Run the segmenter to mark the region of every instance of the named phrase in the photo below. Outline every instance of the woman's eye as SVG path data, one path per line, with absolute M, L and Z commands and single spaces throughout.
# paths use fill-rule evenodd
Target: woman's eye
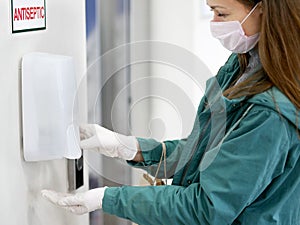
M 214 9 L 211 9 L 211 11 L 213 11 L 215 15 L 215 16 L 220 17 L 224 17 L 228 16 L 228 14 L 222 13 Z
M 227 15 L 228 14 L 218 13 L 217 16 L 220 17 L 226 17 Z

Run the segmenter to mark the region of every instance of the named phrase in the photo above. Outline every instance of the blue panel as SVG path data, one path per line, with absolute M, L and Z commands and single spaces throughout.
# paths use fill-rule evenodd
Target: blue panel
M 96 0 L 86 0 L 86 36 L 88 37 L 92 30 L 93 31 L 95 29 L 96 21 Z

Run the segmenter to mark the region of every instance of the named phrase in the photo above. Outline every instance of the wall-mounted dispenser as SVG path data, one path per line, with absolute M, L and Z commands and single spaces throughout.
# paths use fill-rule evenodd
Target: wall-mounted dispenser
M 22 64 L 22 101 L 23 137 L 24 157 L 26 161 L 36 161 L 58 159 L 65 157 L 70 159 L 81 158 L 81 152 L 79 144 L 78 107 L 76 93 L 77 88 L 73 58 L 68 56 L 56 55 L 45 53 L 40 53 L 36 52 L 27 54 L 23 57 Z

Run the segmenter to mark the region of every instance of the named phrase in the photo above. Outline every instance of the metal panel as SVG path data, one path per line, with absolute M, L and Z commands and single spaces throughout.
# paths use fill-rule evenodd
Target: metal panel
M 87 72 L 88 90 L 88 109 L 89 113 L 88 118 L 89 123 L 97 123 L 107 128 L 123 134 L 129 134 L 129 128 L 130 126 L 128 117 L 130 100 L 130 90 L 129 86 L 130 80 L 130 70 L 128 66 L 125 66 L 129 60 L 129 49 L 122 46 L 130 41 L 130 0 L 86 0 L 87 17 L 87 60 L 88 68 Z M 90 172 L 90 189 L 102 186 L 118 186 L 131 183 L 131 168 L 119 160 L 103 157 L 96 153 L 89 153 L 87 160 Z M 125 220 L 96 211 L 90 214 L 90 224 L 128 225 L 132 222 Z

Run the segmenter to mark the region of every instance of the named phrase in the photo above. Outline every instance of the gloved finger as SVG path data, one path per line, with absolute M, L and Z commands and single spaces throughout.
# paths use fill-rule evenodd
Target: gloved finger
M 74 214 L 81 215 L 89 212 L 87 207 L 83 206 L 74 206 L 70 207 L 64 207 L 66 210 Z
M 58 205 L 63 207 L 68 206 L 79 206 L 83 205 L 83 198 L 79 195 L 78 194 L 76 195 L 68 196 L 60 199 L 58 202 Z
M 80 147 L 83 149 L 90 149 L 100 147 L 99 145 L 101 144 L 99 142 L 97 136 L 93 136 L 89 138 L 84 140 L 80 141 Z
M 82 133 L 80 133 L 80 140 L 84 140 L 84 139 L 88 138 L 88 136 Z
M 69 196 L 69 194 L 65 193 L 60 193 L 50 190 L 43 190 L 41 191 L 42 197 L 43 197 L 47 199 L 54 204 L 58 205 L 58 201 L 62 198 L 67 197 L 65 196 Z
M 80 138 L 82 139 L 86 139 L 94 135 L 95 133 L 95 129 L 93 124 L 83 124 L 79 126 L 80 134 Z

